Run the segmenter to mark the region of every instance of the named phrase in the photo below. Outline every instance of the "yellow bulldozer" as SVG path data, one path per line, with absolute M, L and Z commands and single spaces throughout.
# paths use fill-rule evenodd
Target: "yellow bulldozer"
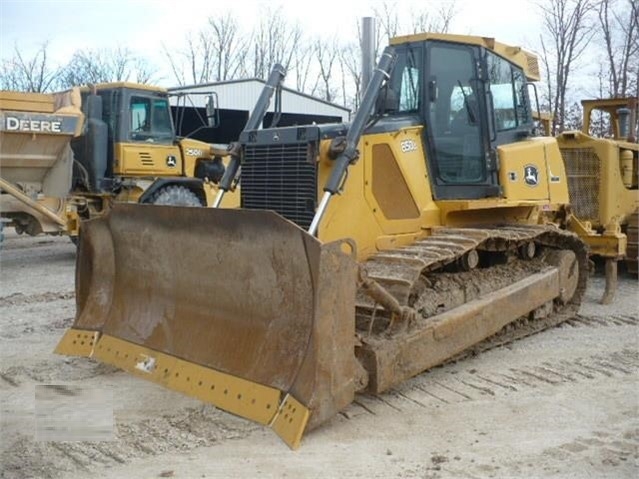
M 556 139 L 532 136 L 533 122 L 527 83 L 540 78 L 536 56 L 485 37 L 426 33 L 394 38 L 382 56 L 351 123 L 245 130 L 239 138 L 236 154 L 226 169 L 215 204 L 240 180 L 241 208 L 190 208 L 120 204 L 105 216 L 84 223 L 77 264 L 75 321 L 55 349 L 60 354 L 88 356 L 271 427 L 292 448 L 299 446 L 304 431 L 325 422 L 352 402 L 357 392 L 380 393 L 471 348 L 488 347 L 559 324 L 577 312 L 588 281 L 588 252 L 583 240 L 565 229 L 569 211 L 568 182 Z
M 638 242 L 637 223 L 639 212 L 639 147 L 636 130 L 638 105 L 638 98 L 621 98 L 582 100 L 583 124 L 581 131 L 567 131 L 558 135 L 557 139 L 565 165 L 568 180 L 571 212 L 568 222 L 569 229 L 575 232 L 588 244 L 591 254 L 605 259 L 606 287 L 602 301 L 605 305 L 613 300 L 617 282 L 617 262 L 625 259 L 628 271 L 636 275 L 638 258 L 637 249 Z M 589 132 L 593 122 L 592 114 L 595 110 L 607 114 L 611 132 L 611 138 L 599 138 L 591 136 Z

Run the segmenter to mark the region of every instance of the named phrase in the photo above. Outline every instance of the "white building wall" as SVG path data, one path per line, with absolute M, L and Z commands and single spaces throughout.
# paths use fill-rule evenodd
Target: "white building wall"
M 218 99 L 218 108 L 224 109 L 252 111 L 265 83 L 256 80 L 241 81 L 171 89 L 171 93 L 183 92 L 187 94 L 193 92 L 207 93 L 216 92 Z M 282 113 L 289 113 L 310 114 L 341 117 L 343 121 L 349 121 L 349 110 L 340 107 L 287 89 L 282 89 Z M 206 95 L 189 95 L 186 101 L 187 106 L 195 106 L 203 108 L 206 102 Z M 268 111 L 273 111 L 275 98 L 273 97 Z M 173 97 L 171 102 L 175 104 L 177 100 Z

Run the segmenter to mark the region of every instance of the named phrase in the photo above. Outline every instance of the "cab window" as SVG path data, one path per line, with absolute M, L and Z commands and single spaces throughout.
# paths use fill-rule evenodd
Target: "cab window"
M 525 85 L 523 72 L 504 59 L 492 53 L 488 53 L 487 58 L 488 74 L 490 85 L 490 91 L 492 96 L 496 127 L 498 131 L 504 131 L 514 129 L 526 122 L 525 93 Z
M 415 49 L 408 49 L 404 54 L 398 56 L 396 66 L 393 70 L 390 81 L 390 87 L 394 91 L 398 101 L 398 107 L 397 111 L 400 113 L 418 112 L 420 99 L 419 90 L 421 81 L 420 77 L 421 65 L 421 50 Z
M 172 126 L 168 101 L 163 98 L 156 98 L 133 96 L 130 102 L 130 136 L 131 140 L 150 141 L 168 140 L 173 138 Z

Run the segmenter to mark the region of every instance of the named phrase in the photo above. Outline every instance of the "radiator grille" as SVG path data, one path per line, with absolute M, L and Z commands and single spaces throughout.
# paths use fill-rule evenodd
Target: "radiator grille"
M 573 210 L 579 219 L 596 222 L 599 216 L 599 203 L 600 161 L 596 154 L 592 148 L 579 148 L 575 149 L 561 149 L 562 155 L 565 165 L 568 182 L 570 201 Z
M 245 145 L 241 177 L 241 199 L 243 208 L 272 210 L 306 230 L 310 226 L 315 212 L 317 193 L 317 169 L 313 153 L 312 143 L 289 143 L 291 144 Z

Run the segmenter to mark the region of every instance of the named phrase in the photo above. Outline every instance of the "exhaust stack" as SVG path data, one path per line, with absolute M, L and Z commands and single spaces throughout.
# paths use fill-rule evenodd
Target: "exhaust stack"
M 360 101 L 362 100 L 367 87 L 371 79 L 375 61 L 375 20 L 371 17 L 362 17 L 362 24 L 361 45 L 362 57 L 362 75 L 360 91 Z

